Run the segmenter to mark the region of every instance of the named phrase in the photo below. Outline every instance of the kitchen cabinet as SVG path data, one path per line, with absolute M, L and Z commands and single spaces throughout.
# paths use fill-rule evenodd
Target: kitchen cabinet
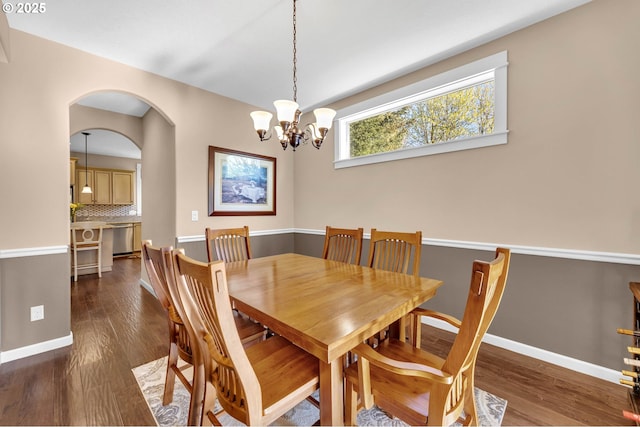
M 134 223 L 133 244 L 133 251 L 136 252 L 140 252 L 142 247 L 141 240 L 141 223 L 137 222 L 139 223 Z
M 98 170 L 94 170 L 93 204 L 112 204 L 112 176 L 110 171 Z
M 108 205 L 131 205 L 135 203 L 134 180 L 134 171 L 111 170 L 107 169 L 90 168 L 86 171 L 81 168 L 76 170 L 76 200 L 80 203 L 87 205 L 93 204 Z M 83 194 L 81 191 L 87 181 L 92 190 L 93 194 Z
M 76 181 L 76 167 L 78 158 L 72 157 L 70 159 L 70 186 L 74 186 Z
M 76 200 L 84 205 L 97 204 L 112 204 L 112 197 L 111 172 L 107 170 L 91 169 L 87 169 L 89 170 L 77 169 L 76 190 Z M 82 193 L 82 188 L 88 183 L 92 190 L 92 194 L 86 194 Z
M 134 197 L 134 176 L 133 172 L 125 171 L 114 171 L 112 173 L 112 204 L 132 205 L 135 202 Z

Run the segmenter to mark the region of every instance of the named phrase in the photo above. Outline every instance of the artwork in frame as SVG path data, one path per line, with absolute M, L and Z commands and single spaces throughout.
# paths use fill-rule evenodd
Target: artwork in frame
M 276 215 L 276 158 L 233 150 L 209 145 L 208 184 L 209 216 L 266 215 Z

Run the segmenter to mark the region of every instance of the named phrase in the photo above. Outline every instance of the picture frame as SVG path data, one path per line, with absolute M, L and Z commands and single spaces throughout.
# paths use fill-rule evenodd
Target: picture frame
M 208 159 L 208 204 L 209 216 L 276 215 L 276 158 L 213 146 L 209 146 Z

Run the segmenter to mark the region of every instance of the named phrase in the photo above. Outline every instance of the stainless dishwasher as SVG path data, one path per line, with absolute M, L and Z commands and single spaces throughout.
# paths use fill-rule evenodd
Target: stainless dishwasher
M 118 255 L 131 254 L 133 253 L 133 247 L 134 223 L 112 223 L 113 231 L 113 254 L 114 256 Z

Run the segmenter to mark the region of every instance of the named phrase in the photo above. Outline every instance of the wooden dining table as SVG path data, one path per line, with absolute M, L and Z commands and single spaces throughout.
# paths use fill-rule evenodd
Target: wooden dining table
M 273 331 L 318 358 L 320 378 L 320 425 L 344 425 L 343 368 L 343 357 L 357 345 L 398 320 L 435 295 L 443 281 L 385 271 L 297 254 L 288 253 L 226 264 L 229 289 L 232 298 L 237 309 L 265 325 Z

